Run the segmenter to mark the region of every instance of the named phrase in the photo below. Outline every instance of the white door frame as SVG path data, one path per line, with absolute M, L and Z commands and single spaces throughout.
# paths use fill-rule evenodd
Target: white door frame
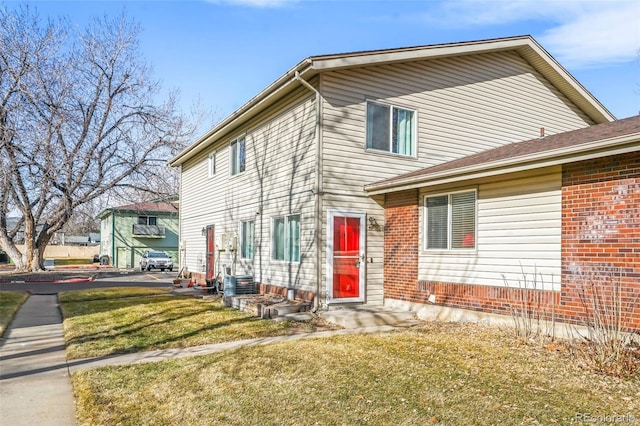
M 366 276 L 366 213 L 360 212 L 337 210 L 331 209 L 327 211 L 327 228 L 326 233 L 327 249 L 326 247 L 327 261 L 326 281 L 327 289 L 327 304 L 358 302 L 365 302 Z M 334 217 L 360 218 L 359 264 L 359 297 L 345 298 L 334 298 L 333 291 L 333 273 L 334 251 L 334 243 L 333 239 L 334 225 Z

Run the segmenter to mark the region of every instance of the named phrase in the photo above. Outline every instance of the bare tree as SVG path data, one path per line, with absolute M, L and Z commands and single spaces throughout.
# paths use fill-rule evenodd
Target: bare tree
M 147 176 L 160 176 L 170 155 L 181 149 L 189 134 L 185 120 L 177 113 L 175 95 L 168 95 L 164 102 L 158 102 L 160 85 L 152 79 L 150 67 L 141 59 L 138 43 L 139 28 L 123 16 L 115 20 L 97 19 L 84 30 L 79 30 L 62 20 L 49 20 L 43 24 L 36 13 L 25 7 L 16 10 L 0 9 L 0 200 L 0 248 L 6 252 L 20 270 L 40 270 L 45 248 L 56 231 L 62 229 L 77 208 L 93 201 L 112 190 L 123 191 L 127 188 L 151 190 Z M 24 232 L 24 251 L 20 251 L 14 242 L 18 232 Z M 17 217 L 16 224 L 8 227 L 8 216 Z M 167 192 L 176 191 L 172 186 Z

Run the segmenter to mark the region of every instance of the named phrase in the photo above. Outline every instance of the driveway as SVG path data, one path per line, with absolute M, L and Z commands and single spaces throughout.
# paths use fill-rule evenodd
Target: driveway
M 61 291 L 84 289 L 114 287 L 170 287 L 176 274 L 174 273 L 156 271 L 152 272 L 128 271 L 78 271 L 55 271 L 32 274 L 14 274 L 7 272 L 0 274 L 0 291 L 6 290 L 17 291 L 29 291 L 35 294 L 56 294 Z M 91 281 L 87 280 L 92 276 L 96 277 Z

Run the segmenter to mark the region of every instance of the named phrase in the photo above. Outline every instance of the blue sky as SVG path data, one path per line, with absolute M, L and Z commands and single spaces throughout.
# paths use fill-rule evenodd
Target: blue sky
M 612 0 L 607 1 L 593 0 L 452 0 L 406 1 L 254 0 L 140 1 L 41 1 L 29 2 L 43 16 L 66 16 L 75 24 L 83 26 L 93 17 L 120 14 L 123 10 L 142 27 L 141 50 L 166 89 L 177 87 L 185 110 L 196 99 L 212 110 L 216 120 L 224 118 L 301 60 L 312 55 L 474 40 L 530 34 L 619 119 L 640 113 L 640 1 Z M 4 1 L 5 6 L 16 6 L 24 2 Z

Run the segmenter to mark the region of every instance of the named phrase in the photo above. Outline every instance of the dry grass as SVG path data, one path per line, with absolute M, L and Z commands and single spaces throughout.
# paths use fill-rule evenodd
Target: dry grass
M 187 347 L 236 340 L 280 335 L 303 331 L 313 331 L 317 328 L 311 323 L 299 324 L 287 321 L 278 322 L 256 318 L 237 310 L 224 307 L 218 300 L 206 300 L 169 295 L 169 290 L 144 288 L 111 288 L 73 291 L 60 294 L 59 298 L 64 319 L 63 323 L 67 358 L 74 359 L 159 349 Z
M 28 297 L 28 292 L 12 291 L 0 291 L 0 337 L 2 336 L 17 312 L 24 302 Z
M 567 351 L 524 344 L 496 330 L 479 326 L 432 323 L 417 328 L 384 334 L 338 336 L 260 346 L 180 360 L 123 367 L 111 367 L 75 373 L 73 377 L 80 424 L 193 425 L 245 425 L 249 424 L 308 425 L 421 425 L 430 423 L 487 425 L 570 424 L 585 412 L 591 415 L 628 415 L 640 420 L 640 379 L 623 380 L 600 375 L 578 367 Z

